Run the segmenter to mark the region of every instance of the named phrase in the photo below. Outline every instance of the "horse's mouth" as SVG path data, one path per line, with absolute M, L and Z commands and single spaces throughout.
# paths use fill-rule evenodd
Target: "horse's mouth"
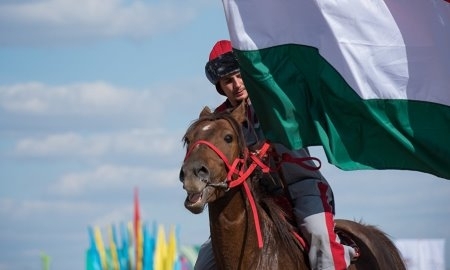
M 184 204 L 187 209 L 193 213 L 196 214 L 202 213 L 207 203 L 207 199 L 209 196 L 212 191 L 213 193 L 213 188 L 209 187 L 205 187 L 201 192 L 193 193 L 187 192 L 187 197 Z

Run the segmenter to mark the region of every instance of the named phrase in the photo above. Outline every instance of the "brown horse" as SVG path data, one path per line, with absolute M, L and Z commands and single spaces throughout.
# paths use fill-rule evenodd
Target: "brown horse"
M 266 193 L 258 182 L 265 173 L 264 159 L 267 155 L 267 149 L 263 148 L 256 152 L 249 151 L 245 144 L 245 140 L 240 125 L 245 120 L 245 106 L 240 106 L 230 113 L 213 113 L 205 106 L 198 119 L 189 127 L 183 139 L 188 150 L 180 172 L 180 179 L 187 194 L 184 206 L 193 213 L 197 214 L 202 212 L 207 204 L 209 208 L 210 230 L 213 249 L 218 269 L 310 269 L 306 252 L 300 237 L 295 237 L 297 229 L 290 223 L 291 215 L 280 206 L 280 199 Z M 402 270 L 406 268 L 396 247 L 384 233 L 375 227 L 347 220 L 336 220 L 336 230 L 343 240 L 350 240 L 360 248 L 361 257 L 348 269 L 362 269 L 366 270 L 377 269 L 384 270 L 389 269 Z

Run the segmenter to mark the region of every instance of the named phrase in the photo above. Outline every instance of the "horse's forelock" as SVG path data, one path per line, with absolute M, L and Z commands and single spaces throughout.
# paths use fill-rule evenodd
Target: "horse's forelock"
M 238 144 L 241 154 L 246 147 L 246 143 L 242 129 L 241 124 L 233 118 L 229 112 L 220 112 L 218 113 L 214 113 L 206 115 L 200 117 L 189 126 L 185 134 L 182 139 L 184 146 L 188 143 L 187 135 L 200 126 L 203 122 L 207 122 L 216 121 L 222 119 L 226 120 L 231 126 L 237 136 Z
M 213 120 L 212 115 L 206 115 L 208 116 L 203 116 L 192 122 L 183 136 L 182 139 L 185 147 L 188 142 L 188 134 L 189 134 L 199 126 L 202 122 L 207 121 L 211 121 Z

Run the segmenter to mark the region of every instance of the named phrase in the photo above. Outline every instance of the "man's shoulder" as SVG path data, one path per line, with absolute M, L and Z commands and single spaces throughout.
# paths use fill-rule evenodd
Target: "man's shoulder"
M 216 108 L 214 111 L 215 112 L 223 112 L 230 108 L 231 106 L 229 105 L 231 105 L 228 101 L 227 99 L 226 101 L 225 101 L 217 107 Z

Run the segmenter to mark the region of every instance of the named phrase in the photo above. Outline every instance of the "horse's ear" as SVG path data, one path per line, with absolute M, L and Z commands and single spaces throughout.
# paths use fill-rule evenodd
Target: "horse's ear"
M 239 123 L 242 123 L 246 121 L 246 107 L 245 102 L 241 102 L 232 112 L 231 114 L 234 119 Z
M 206 105 L 200 113 L 199 117 L 207 116 L 212 114 L 212 113 L 211 109 L 207 106 Z

